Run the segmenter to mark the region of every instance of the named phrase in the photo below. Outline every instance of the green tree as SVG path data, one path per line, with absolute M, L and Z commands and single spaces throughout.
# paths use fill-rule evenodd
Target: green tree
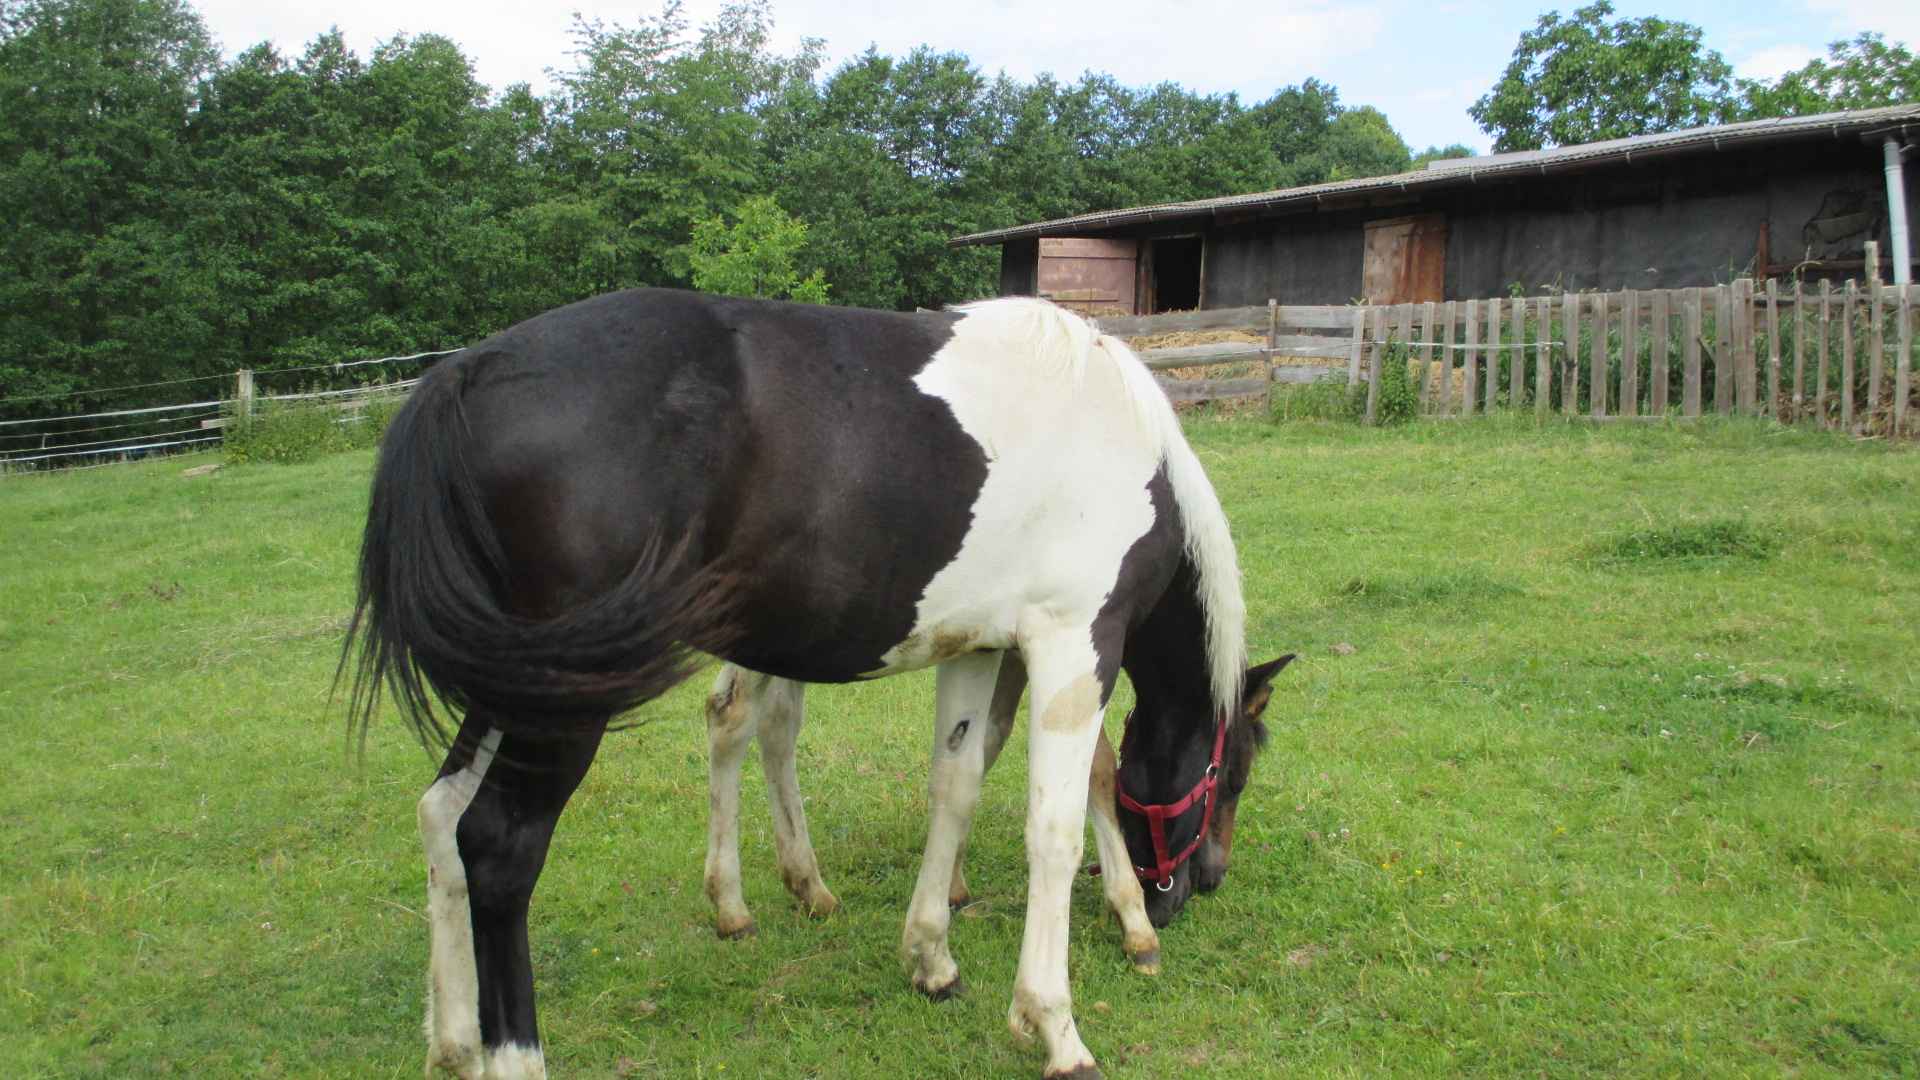
M 1411 167 L 1415 169 L 1424 169 L 1433 161 L 1463 158 L 1477 156 L 1477 152 L 1472 148 L 1463 144 L 1457 143 L 1444 146 L 1431 146 L 1413 155 Z
M 198 313 L 204 297 L 184 268 L 185 253 L 175 237 L 181 209 L 171 199 L 190 168 L 182 137 L 216 55 L 200 18 L 179 0 L 10 0 L 0 4 L 0 203 L 7 226 L 0 230 L 0 396 L 58 393 L 104 385 L 200 373 L 209 329 Z
M 1523 33 L 1501 80 L 1469 108 L 1469 115 L 1494 138 L 1496 152 L 1536 149 L 1682 129 L 1722 121 L 1735 113 L 1731 68 L 1718 52 L 1703 47 L 1701 30 L 1691 24 L 1652 17 L 1609 19 L 1615 12 L 1611 0 L 1599 0 L 1564 19 L 1557 11 L 1541 15 L 1534 28 Z
M 1866 32 L 1851 40 L 1831 43 L 1828 58 L 1813 60 L 1800 69 L 1784 74 L 1774 82 L 1741 80 L 1742 114 L 1754 118 L 1809 114 L 1920 102 L 1920 59 L 1902 43 L 1888 43 L 1882 34 Z
M 829 290 L 823 271 L 816 269 L 803 279 L 794 265 L 807 240 L 808 225 L 790 217 L 771 196 L 759 196 L 743 202 L 732 224 L 720 216 L 694 226 L 692 244 L 692 280 L 696 289 L 730 295 L 788 299 L 817 304 L 826 304 Z

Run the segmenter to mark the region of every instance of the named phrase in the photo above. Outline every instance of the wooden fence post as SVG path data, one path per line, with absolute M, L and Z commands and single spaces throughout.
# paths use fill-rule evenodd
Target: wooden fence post
M 1578 415 L 1578 378 L 1580 355 L 1580 336 L 1579 301 L 1575 294 L 1564 293 L 1561 301 L 1563 334 L 1565 338 L 1565 349 L 1562 356 L 1562 413 L 1569 418 Z
M 1649 411 L 1652 416 L 1665 416 L 1669 408 L 1669 359 L 1671 340 L 1670 292 L 1665 289 L 1652 293 L 1652 310 L 1650 316 L 1650 332 Z
M 1841 419 L 1842 430 L 1849 434 L 1853 434 L 1854 392 L 1854 357 L 1852 336 L 1852 321 L 1858 298 L 1858 282 L 1849 279 L 1846 286 L 1842 309 L 1841 330 Z
M 1595 316 L 1592 334 L 1592 354 L 1590 360 L 1590 415 L 1596 419 L 1606 417 L 1609 393 L 1607 374 L 1609 354 L 1608 327 L 1610 302 L 1606 294 L 1602 293 L 1594 295 Z
M 1778 281 L 1769 276 L 1766 287 L 1766 309 L 1769 361 L 1762 415 L 1778 419 L 1779 415 L 1778 401 L 1781 387 L 1781 356 L 1779 340 L 1780 335 L 1778 313 Z
M 1278 314 L 1277 299 L 1270 297 L 1268 303 L 1268 325 L 1265 346 L 1263 369 L 1267 415 L 1272 416 L 1275 403 L 1274 356 L 1276 343 Z
M 1365 328 L 1369 309 L 1365 306 L 1356 306 L 1353 310 L 1353 324 L 1348 367 L 1348 385 L 1350 389 L 1358 383 L 1361 377 L 1361 368 L 1365 345 Z
M 1535 401 L 1537 422 L 1544 422 L 1548 417 L 1551 406 L 1551 354 L 1554 340 L 1551 331 L 1551 300 L 1543 295 L 1535 302 L 1537 330 L 1537 339 L 1535 355 Z
M 252 418 L 255 396 L 254 373 L 251 369 L 241 368 L 236 373 L 235 412 L 243 420 Z
M 1465 352 L 1462 415 L 1471 416 L 1475 411 L 1478 386 L 1477 374 L 1480 358 L 1479 342 L 1480 338 L 1479 311 L 1478 300 L 1465 301 L 1464 311 L 1466 348 Z
M 1446 301 L 1442 308 L 1439 353 L 1440 358 L 1438 396 L 1439 411 L 1442 416 L 1450 415 L 1452 411 L 1451 403 L 1453 386 L 1454 341 L 1458 308 L 1457 301 Z
M 1754 297 L 1754 284 L 1752 278 L 1742 277 L 1733 282 L 1731 302 L 1733 306 L 1732 330 L 1737 372 L 1736 390 L 1739 411 L 1749 415 L 1757 414 L 1757 387 L 1756 338 L 1753 315 Z
M 1896 437 L 1907 433 L 1907 415 L 1909 407 L 1911 358 L 1913 346 L 1913 322 L 1916 294 L 1920 292 L 1920 287 L 1910 284 L 1900 289 L 1897 314 L 1899 319 L 1897 346 L 1899 351 L 1896 365 L 1894 419 L 1893 426 Z
M 1804 379 L 1806 355 L 1806 339 L 1810 323 L 1805 314 L 1806 296 L 1800 279 L 1796 278 L 1793 284 L 1794 367 L 1791 397 L 1791 421 L 1796 423 L 1800 420 L 1804 405 Z
M 1513 300 L 1511 320 L 1512 346 L 1508 351 L 1510 384 L 1509 405 L 1516 410 L 1524 407 L 1527 397 L 1525 382 L 1525 317 L 1527 305 L 1524 297 L 1518 297 Z
M 1639 297 L 1635 290 L 1627 289 L 1623 293 L 1621 333 L 1621 362 L 1619 414 L 1625 417 L 1638 416 L 1638 311 Z
M 1740 359 L 1734 356 L 1734 285 L 1723 284 L 1715 289 L 1715 314 L 1713 318 L 1713 409 L 1723 417 L 1734 415 L 1734 386 L 1740 385 Z
M 1487 315 L 1487 339 L 1488 347 L 1484 397 L 1484 411 L 1490 415 L 1497 405 L 1499 375 L 1503 353 L 1501 347 L 1502 300 L 1496 297 L 1489 300 Z
M 1383 358 L 1386 342 L 1386 313 L 1384 307 L 1374 307 L 1372 311 L 1372 324 L 1373 342 L 1369 370 L 1365 417 L 1366 423 L 1371 426 L 1377 422 L 1376 412 L 1383 367 Z
M 1870 273 L 1869 286 L 1870 291 L 1868 347 L 1870 351 L 1866 420 L 1871 425 L 1881 402 L 1884 366 L 1884 315 L 1885 289 L 1879 276 L 1877 258 L 1870 254 L 1868 265 Z
M 1819 304 L 1817 366 L 1817 385 L 1815 394 L 1816 406 L 1822 426 L 1829 426 L 1827 407 L 1830 369 L 1829 364 L 1829 346 L 1832 291 L 1830 280 L 1822 280 Z
M 1702 292 L 1698 287 L 1685 290 L 1683 365 L 1683 416 L 1700 417 L 1702 409 L 1702 369 L 1701 356 L 1703 328 L 1703 305 Z

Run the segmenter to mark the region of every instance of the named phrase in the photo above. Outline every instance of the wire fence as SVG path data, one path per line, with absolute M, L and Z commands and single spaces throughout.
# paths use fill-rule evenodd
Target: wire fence
M 0 420 L 0 475 L 108 465 L 218 446 L 227 423 L 237 413 L 298 403 L 349 407 L 375 396 L 406 393 L 418 381 L 418 377 L 321 389 L 333 377 L 378 365 L 428 363 L 461 350 L 450 349 L 323 364 L 149 382 L 66 393 L 0 398 L 0 406 L 59 401 L 82 396 L 109 401 L 113 396 L 162 387 L 194 387 L 191 401 Z M 294 376 L 306 377 L 278 393 L 255 393 L 255 382 Z M 204 385 L 219 380 L 228 384 L 229 396 L 209 397 Z

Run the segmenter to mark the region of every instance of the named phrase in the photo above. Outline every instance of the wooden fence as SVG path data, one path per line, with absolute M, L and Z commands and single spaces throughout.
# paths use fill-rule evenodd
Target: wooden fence
M 1889 286 L 1876 281 L 1810 285 L 1743 278 L 1724 286 L 1369 306 L 1266 306 L 1098 319 L 1100 330 L 1128 339 L 1180 331 L 1240 330 L 1263 336 L 1260 342 L 1224 342 L 1140 351 L 1141 359 L 1155 371 L 1258 361 L 1264 374 L 1233 379 L 1161 379 L 1175 401 L 1269 394 L 1277 384 L 1343 378 L 1349 387 L 1368 383 L 1367 421 L 1373 422 L 1381 369 L 1389 354 L 1404 357 L 1418 383 L 1423 413 L 1455 418 L 1502 408 L 1613 420 L 1697 417 L 1705 414 L 1771 416 L 1782 422 L 1818 422 L 1860 434 L 1915 433 L 1909 411 L 1920 286 Z

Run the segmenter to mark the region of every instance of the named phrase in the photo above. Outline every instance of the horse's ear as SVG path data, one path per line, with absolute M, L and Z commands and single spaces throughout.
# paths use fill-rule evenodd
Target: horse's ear
M 1246 674 L 1243 698 L 1243 713 L 1248 720 L 1256 720 L 1261 716 L 1271 697 L 1271 680 L 1295 658 L 1295 654 L 1286 654 L 1272 661 L 1249 669 Z

